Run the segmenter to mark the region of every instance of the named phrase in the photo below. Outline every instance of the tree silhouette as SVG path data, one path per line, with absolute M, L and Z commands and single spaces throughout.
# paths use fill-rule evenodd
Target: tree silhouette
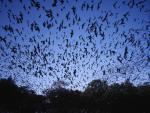
M 1 79 L 0 82 L 0 112 L 3 111 L 1 112 L 6 112 L 23 113 L 32 113 L 37 110 L 38 110 L 38 107 L 36 107 L 41 105 L 39 105 L 41 101 L 42 101 L 40 96 L 38 96 L 33 92 L 35 91 L 30 90 L 29 91 L 27 87 L 18 87 L 15 83 L 10 77 L 9 79 L 5 80 L 7 79 Z
M 140 86 L 135 86 L 128 80 L 123 83 L 119 84 L 116 83 L 111 85 L 107 85 L 107 81 L 95 80 L 88 84 L 88 85 L 84 92 L 70 90 L 63 87 L 55 87 L 48 89 L 44 92 L 46 94 L 44 95 L 38 95 L 27 87 L 18 87 L 15 83 L 11 78 L 7 78 L 9 79 L 1 79 L 0 82 L 0 113 L 7 113 L 5 112 L 14 113 L 148 113 L 150 112 L 149 108 L 150 96 L 150 86 L 146 85 Z

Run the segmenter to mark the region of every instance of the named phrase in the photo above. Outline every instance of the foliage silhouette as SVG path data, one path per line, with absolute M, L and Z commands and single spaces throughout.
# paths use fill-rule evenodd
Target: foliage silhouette
M 5 80 L 6 79 L 1 79 L 0 82 L 0 112 L 6 112 L 23 113 L 32 113 L 36 111 L 37 109 L 38 111 L 38 106 L 40 106 L 39 104 L 42 99 L 41 97 L 36 95 L 33 90 L 28 90 L 28 88 L 26 87 L 18 87 L 10 77 L 9 79 Z
M 95 80 L 88 84 L 88 85 L 84 92 L 70 90 L 63 87 L 61 87 L 54 89 L 48 89 L 43 93 L 46 95 L 38 95 L 33 92 L 35 91 L 30 90 L 26 87 L 18 87 L 15 83 L 11 78 L 7 79 L 1 79 L 0 82 L 0 113 L 7 113 L 5 112 L 14 113 L 148 113 L 150 112 L 149 107 L 150 103 L 150 86 L 148 85 L 138 86 L 136 87 L 128 81 L 128 80 L 121 84 L 113 84 L 109 86 L 108 86 L 106 81 L 96 80 Z

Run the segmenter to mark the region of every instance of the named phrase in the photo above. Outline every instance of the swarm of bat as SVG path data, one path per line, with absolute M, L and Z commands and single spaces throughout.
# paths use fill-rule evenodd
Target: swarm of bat
M 131 81 L 142 80 L 147 77 L 150 82 L 150 72 L 148 72 L 148 67 L 150 70 L 150 10 L 148 6 L 150 5 L 149 0 L 119 0 L 121 1 L 113 0 L 111 2 L 108 0 L 94 0 L 82 1 L 77 0 L 73 1 L 65 0 L 55 0 L 49 1 L 31 0 L 27 2 L 23 0 L 0 0 L 0 14 L 1 18 L 0 27 L 0 77 L 12 75 L 12 77 L 21 78 L 21 80 L 26 82 L 33 77 L 49 77 L 49 82 L 65 80 L 72 89 L 82 87 L 93 79 L 99 78 L 114 82 L 120 81 L 124 79 L 130 79 Z M 42 83 L 38 86 L 42 86 Z

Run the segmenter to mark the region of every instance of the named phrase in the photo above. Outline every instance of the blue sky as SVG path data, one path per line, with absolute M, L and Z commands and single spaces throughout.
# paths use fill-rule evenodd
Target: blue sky
M 0 33 L 1 39 L 5 39 L 7 41 L 0 40 L 0 77 L 8 77 L 10 76 L 16 80 L 19 85 L 27 85 L 38 92 L 51 86 L 54 81 L 62 80 L 67 82 L 69 88 L 76 89 L 83 89 L 88 83 L 94 79 L 101 79 L 106 80 L 110 83 L 118 82 L 122 82 L 127 79 L 130 79 L 133 83 L 138 84 L 150 81 L 150 41 L 150 8 L 149 10 L 150 1 L 148 0 L 141 1 L 141 0 L 92 0 L 64 0 L 63 4 L 58 0 L 55 7 L 52 6 L 52 0 L 21 0 L 13 0 L 10 2 L 7 0 L 0 0 Z M 13 32 L 4 29 L 9 26 L 12 28 Z M 39 8 L 31 3 L 40 4 Z M 22 19 L 20 22 L 21 16 L 22 13 Z M 36 30 L 38 27 L 40 31 Z M 33 24 L 36 27 L 32 27 Z

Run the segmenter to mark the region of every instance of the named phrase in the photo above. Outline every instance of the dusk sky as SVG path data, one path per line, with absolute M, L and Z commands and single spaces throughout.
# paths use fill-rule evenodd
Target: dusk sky
M 39 93 L 43 90 L 50 87 L 55 81 L 64 81 L 67 88 L 83 90 L 89 82 L 95 79 L 107 80 L 109 84 L 117 82 L 118 83 L 122 82 L 128 79 L 132 82 L 137 85 L 150 82 L 150 0 L 0 0 L 0 78 L 5 78 L 12 77 L 16 81 L 18 85 L 23 85 L 28 86 Z

